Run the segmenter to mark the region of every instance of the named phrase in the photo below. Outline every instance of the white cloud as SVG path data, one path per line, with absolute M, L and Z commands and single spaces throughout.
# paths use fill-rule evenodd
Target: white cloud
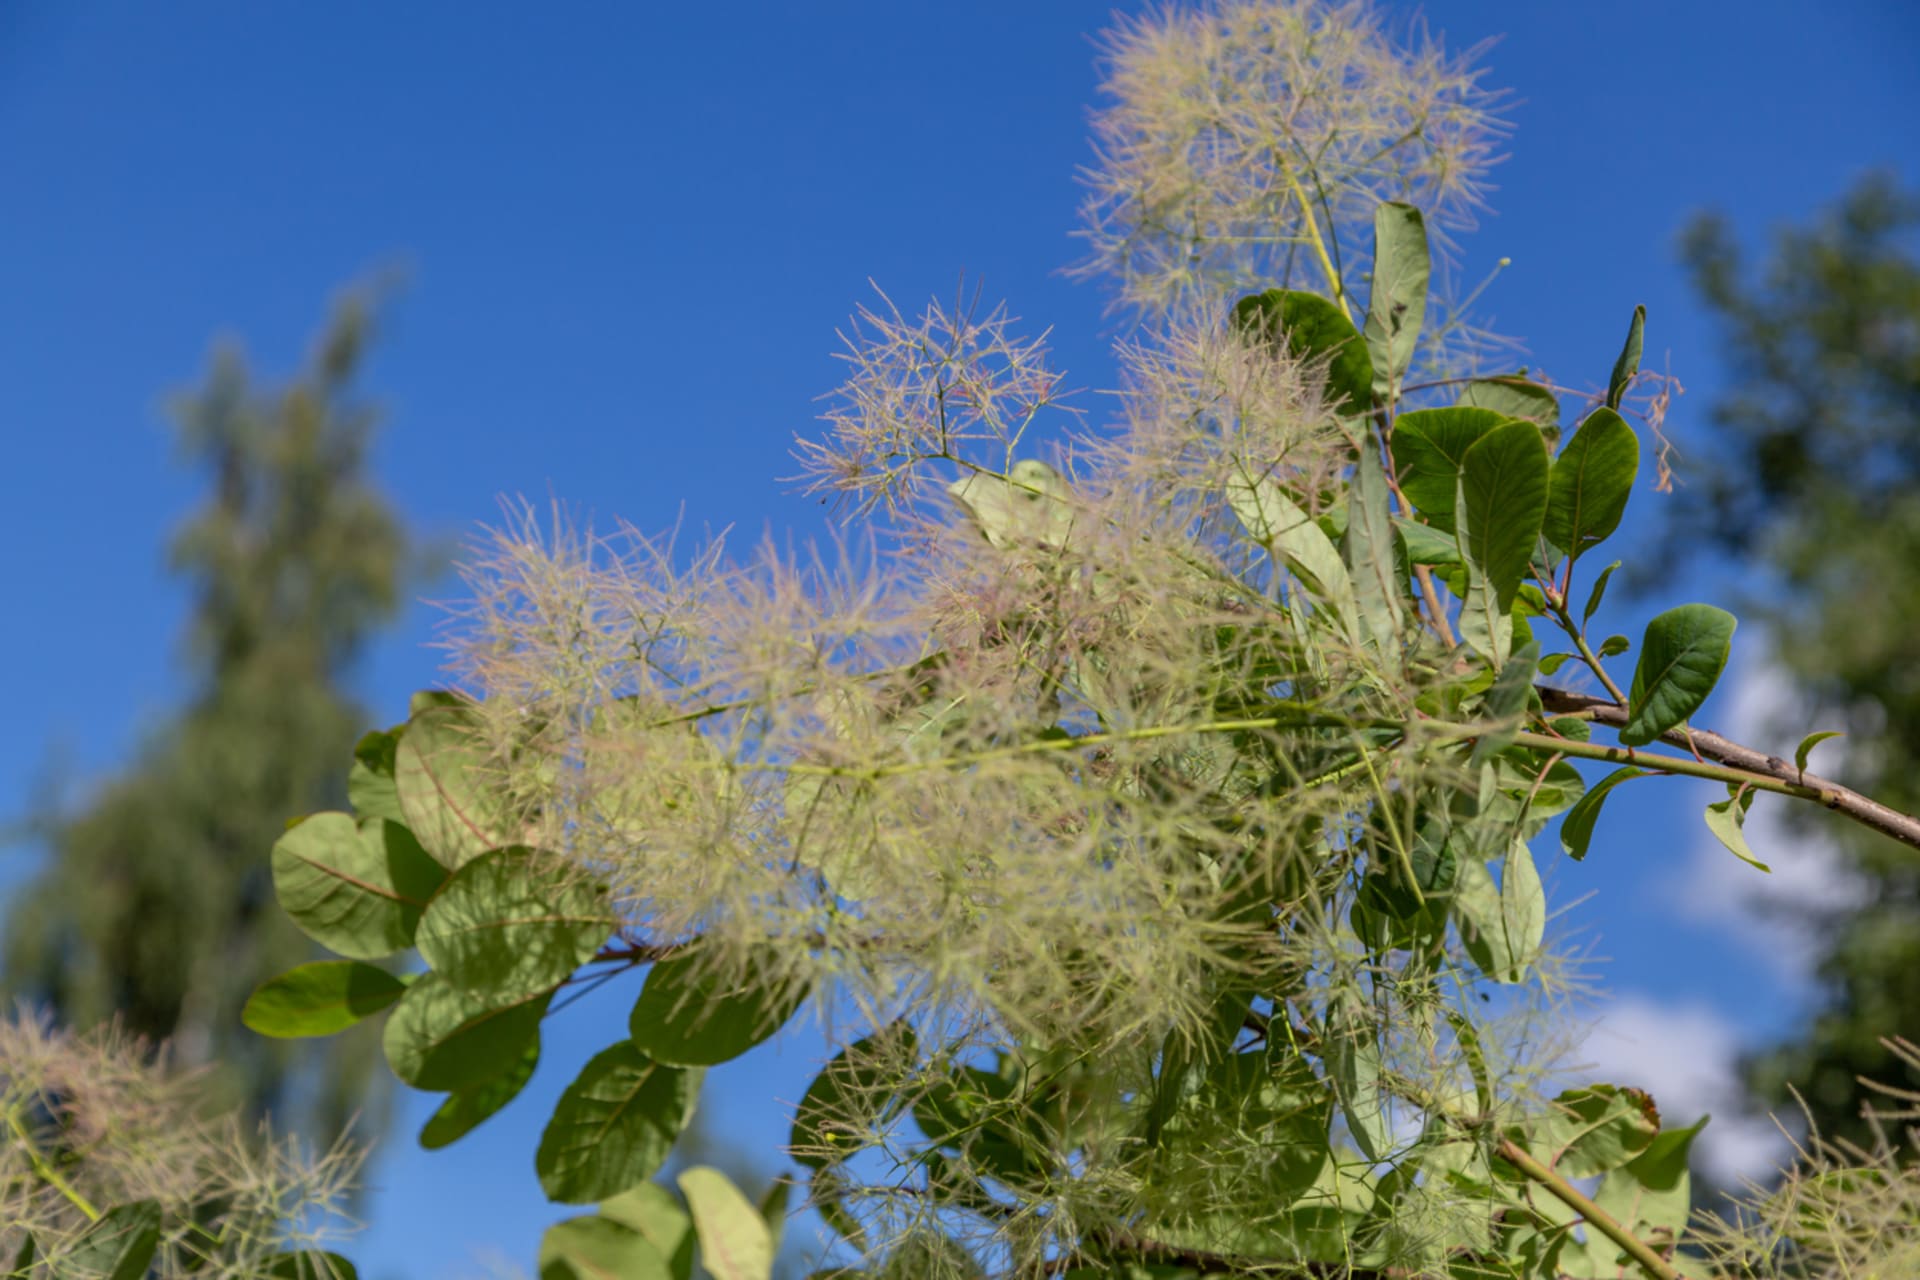
M 1685 1127 L 1708 1113 L 1714 1118 L 1696 1141 L 1697 1168 L 1730 1185 L 1742 1177 L 1758 1178 L 1779 1165 L 1790 1153 L 1789 1143 L 1772 1118 L 1744 1113 L 1735 1062 L 1743 1044 L 1731 1023 L 1712 1009 L 1700 1003 L 1666 1004 L 1644 996 L 1627 995 L 1601 1006 L 1574 1058 L 1585 1068 L 1578 1077 L 1645 1089 L 1660 1106 L 1664 1127 Z

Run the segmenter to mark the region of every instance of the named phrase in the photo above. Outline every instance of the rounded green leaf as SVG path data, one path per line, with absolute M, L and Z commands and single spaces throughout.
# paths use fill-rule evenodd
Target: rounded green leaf
M 422 1149 L 435 1150 L 450 1145 L 505 1107 L 522 1091 L 536 1069 L 540 1054 L 540 1044 L 537 1036 L 528 1042 L 519 1061 L 505 1072 L 451 1093 L 422 1128 L 418 1140 Z
M 475 734 L 472 708 L 461 702 L 435 701 L 419 706 L 402 735 L 396 750 L 395 777 L 399 804 L 413 833 L 428 853 L 451 870 L 486 851 L 511 843 L 508 815 Z
M 1496 887 L 1490 874 L 1476 859 L 1463 862 L 1452 906 L 1463 944 L 1481 972 L 1494 981 L 1511 984 L 1522 981 L 1543 940 L 1546 917 L 1545 893 L 1527 843 L 1514 839 L 1509 847 L 1500 884 Z
M 1489 409 L 1456 407 L 1418 410 L 1400 414 L 1395 420 L 1391 448 L 1398 487 L 1420 515 L 1433 527 L 1452 533 L 1459 472 L 1467 450 L 1489 432 L 1511 419 Z
M 290 828 L 273 846 L 271 862 L 276 892 L 283 909 L 305 933 L 338 954 L 357 959 L 378 959 L 410 946 L 424 906 L 446 876 L 443 868 L 427 855 L 406 827 L 386 819 L 371 818 L 359 823 L 345 813 L 330 812 L 313 815 Z
M 1619 414 L 1605 407 L 1596 410 L 1580 425 L 1552 465 L 1550 495 L 1542 532 L 1550 543 L 1574 558 L 1616 531 L 1628 501 L 1637 472 L 1639 449 L 1637 435 Z
M 677 1280 L 667 1259 L 647 1240 L 627 1226 L 604 1216 L 587 1216 L 563 1220 L 544 1232 L 538 1256 L 539 1280 Z
M 629 1028 L 634 1044 L 655 1060 L 682 1066 L 705 1066 L 731 1060 L 776 1033 L 806 997 L 809 988 L 757 960 L 726 970 L 693 952 L 654 964 L 630 1016 Z
M 617 924 L 605 886 L 565 861 L 521 846 L 487 853 L 456 870 L 429 905 L 416 930 L 416 944 L 431 969 L 456 987 L 499 998 L 551 989 L 593 956 Z
M 143 1200 L 109 1208 L 89 1226 L 57 1262 L 50 1262 L 51 1272 L 61 1280 L 142 1280 L 158 1247 L 162 1223 L 162 1209 L 155 1200 Z
M 542 1137 L 536 1157 L 536 1169 L 548 1198 L 563 1203 L 587 1203 L 609 1198 L 651 1177 L 662 1166 L 681 1130 L 690 1120 L 702 1072 L 663 1065 L 642 1053 L 631 1042 L 622 1042 L 596 1055 L 563 1094 Z
M 512 1071 L 535 1039 L 551 993 L 545 992 L 511 1001 L 495 1001 L 460 990 L 431 972 L 415 981 L 395 1007 L 384 1028 L 383 1045 L 388 1062 L 397 1077 L 416 1088 L 438 1091 L 460 1090 Z
M 335 1034 L 387 1008 L 401 997 L 408 984 L 388 971 L 358 961 L 323 961 L 300 966 L 265 983 L 251 995 L 241 1013 L 244 1025 L 261 1034 L 278 1038 L 294 1038 Z
M 760 1212 L 721 1171 L 705 1166 L 694 1166 L 680 1174 L 677 1181 L 692 1214 L 698 1235 L 700 1264 L 717 1280 L 771 1280 L 775 1242 Z
M 692 1219 L 677 1197 L 658 1183 L 643 1182 L 602 1202 L 599 1207 L 600 1215 L 639 1232 L 669 1263 L 675 1276 L 683 1280 L 692 1274 L 695 1243 Z
M 1510 421 L 1493 428 L 1467 449 L 1461 461 L 1456 517 L 1463 554 L 1487 578 L 1503 614 L 1509 610 L 1528 567 L 1541 531 L 1549 499 L 1549 462 L 1539 430 L 1529 423 Z
M 1245 328 L 1273 342 L 1284 340 L 1291 354 L 1305 361 L 1325 362 L 1327 370 L 1326 397 L 1331 404 L 1350 415 L 1364 415 L 1373 409 L 1373 368 L 1366 344 L 1344 311 L 1329 300 L 1308 292 L 1272 289 L 1242 298 L 1234 307 L 1234 318 Z
M 1737 619 L 1725 610 L 1702 604 L 1687 604 L 1658 615 L 1647 626 L 1629 697 L 1629 719 L 1617 734 L 1622 745 L 1644 746 L 1687 720 L 1709 696 L 1726 664 Z

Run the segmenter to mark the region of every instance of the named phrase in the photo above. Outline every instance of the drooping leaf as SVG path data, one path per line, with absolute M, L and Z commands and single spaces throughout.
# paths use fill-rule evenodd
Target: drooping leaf
M 1344 538 L 1344 553 L 1364 636 L 1371 650 L 1383 661 L 1398 662 L 1402 641 L 1406 576 L 1399 563 L 1386 474 L 1376 448 L 1364 447 L 1354 471 L 1349 500 L 1350 517 Z
M 774 1255 L 774 1241 L 765 1221 L 757 1209 L 723 1173 L 710 1167 L 696 1166 L 683 1171 L 676 1180 L 687 1201 L 696 1226 L 701 1265 L 718 1280 L 770 1280 Z
M 1634 777 L 1641 776 L 1644 771 L 1634 766 L 1623 766 L 1608 774 L 1586 792 L 1567 813 L 1561 824 L 1560 837 L 1564 851 L 1575 860 L 1583 860 L 1589 848 L 1594 828 L 1607 795 L 1616 786 Z
M 1587 1177 L 1619 1168 L 1646 1150 L 1659 1131 L 1659 1116 L 1650 1097 L 1640 1090 L 1602 1084 L 1571 1089 L 1556 1097 L 1535 1141 L 1535 1152 L 1558 1172 L 1569 1177 Z
M 1631 1162 L 1607 1172 L 1593 1196 L 1596 1204 L 1640 1238 L 1654 1237 L 1656 1246 L 1677 1240 L 1691 1214 L 1689 1162 L 1690 1147 L 1708 1121 L 1704 1118 L 1687 1128 L 1662 1130 Z
M 1770 872 L 1770 867 L 1755 856 L 1745 840 L 1743 829 L 1745 818 L 1756 793 L 1750 788 L 1730 784 L 1729 799 L 1707 806 L 1705 817 L 1707 827 L 1724 846 L 1737 857 L 1763 872 Z
M 376 817 L 404 823 L 404 815 L 400 808 L 395 777 L 398 741 L 404 726 L 390 730 L 369 732 L 357 743 L 348 779 L 348 797 L 356 816 L 362 819 Z
M 1843 731 L 1817 731 L 1806 736 L 1796 748 L 1794 759 L 1797 771 L 1801 774 L 1805 773 L 1812 749 L 1822 741 L 1843 735 Z
M 654 964 L 629 1018 L 629 1029 L 635 1045 L 657 1061 L 684 1066 L 707 1066 L 730 1060 L 775 1034 L 807 997 L 808 985 L 780 972 L 769 953 L 723 969 L 698 953 L 688 953 Z
M 1551 390 L 1520 375 L 1498 377 L 1467 383 L 1456 403 L 1460 407 L 1477 407 L 1492 410 L 1503 417 L 1534 422 L 1548 436 L 1557 436 L 1560 417 L 1559 403 Z
M 1396 517 L 1393 526 L 1401 536 L 1409 563 L 1413 565 L 1444 566 L 1460 563 L 1460 553 L 1457 541 L 1450 533 L 1443 533 L 1433 527 L 1407 519 Z
M 1228 481 L 1227 503 L 1253 539 L 1267 549 L 1274 560 L 1303 581 L 1356 641 L 1360 633 L 1355 591 L 1345 562 L 1321 526 L 1294 503 L 1271 477 L 1242 474 Z
M 1704 604 L 1688 604 L 1664 612 L 1653 619 L 1646 628 L 1629 698 L 1629 718 L 1618 734 L 1620 742 L 1629 746 L 1643 746 L 1686 721 L 1709 696 L 1727 662 L 1736 619 L 1724 610 Z
M 419 707 L 403 732 L 396 750 L 395 777 L 399 803 L 409 828 L 427 853 L 451 871 L 490 849 L 513 843 L 507 812 L 496 778 L 489 774 L 471 706 L 458 701 L 435 701 Z
M 599 1052 L 565 1090 L 542 1137 L 536 1157 L 536 1169 L 548 1198 L 563 1203 L 586 1203 L 607 1199 L 650 1178 L 661 1166 L 692 1115 L 702 1071 L 669 1066 L 651 1059 L 627 1041 Z
M 911 1055 L 914 1047 L 914 1029 L 905 1022 L 894 1022 L 853 1043 L 830 1059 L 809 1085 L 796 1108 L 789 1138 L 789 1153 L 796 1162 L 815 1170 L 840 1161 L 867 1145 L 869 1123 L 879 1117 L 887 1066 Z
M 1329 1029 L 1331 1040 L 1327 1059 L 1350 1134 L 1365 1156 L 1372 1160 L 1384 1159 L 1394 1143 L 1382 1080 L 1382 1065 L 1379 1045 L 1369 1025 L 1350 998 L 1340 1001 Z
M 518 1096 L 534 1073 L 540 1056 L 540 1042 L 537 1036 L 527 1042 L 519 1061 L 502 1073 L 450 1093 L 422 1128 L 418 1140 L 422 1149 L 435 1150 L 449 1146 L 501 1110 Z
M 1372 412 L 1373 369 L 1365 342 L 1343 310 L 1325 298 L 1307 292 L 1272 289 L 1240 299 L 1233 311 L 1240 325 L 1273 342 L 1284 340 L 1290 353 L 1302 360 L 1325 363 L 1327 371 L 1327 401 L 1350 416 Z
M 550 996 L 548 992 L 495 1001 L 457 988 L 431 972 L 414 981 L 390 1014 L 383 1032 L 383 1046 L 390 1067 L 401 1080 L 419 1089 L 456 1092 L 514 1071 L 536 1038 Z
M 406 982 L 382 969 L 355 961 L 322 961 L 300 966 L 263 984 L 251 995 L 241 1013 L 244 1025 L 261 1034 L 278 1038 L 293 1038 L 332 1035 L 396 1003 L 406 989 Z
M 1375 252 L 1372 282 L 1364 334 L 1373 372 L 1372 389 L 1375 402 L 1385 404 L 1398 398 L 1399 389 L 1410 366 L 1424 321 L 1431 267 L 1428 239 L 1421 210 L 1409 204 L 1389 201 L 1375 207 Z
M 1485 435 L 1510 420 L 1487 408 L 1424 409 L 1401 414 L 1394 422 L 1391 450 L 1399 489 L 1429 525 L 1449 533 L 1453 532 L 1459 475 L 1467 451 Z
M 1603 659 L 1625 653 L 1630 647 L 1631 643 L 1626 636 L 1617 634 L 1609 636 L 1603 640 L 1597 651 L 1597 656 Z
M 1606 407 L 1617 410 L 1632 379 L 1639 369 L 1643 351 L 1646 310 L 1644 305 L 1636 305 L 1626 341 L 1610 376 Z
M 1583 612 L 1582 625 L 1583 629 L 1590 621 L 1599 608 L 1613 572 L 1619 568 L 1622 562 L 1616 560 L 1601 570 L 1596 577 Z
M 1475 768 L 1487 762 L 1511 745 L 1520 726 L 1529 701 L 1538 664 L 1538 644 L 1530 640 L 1514 652 L 1501 668 L 1483 698 L 1482 717 L 1493 725 L 1475 743 L 1468 765 Z
M 271 862 L 276 893 L 283 908 L 304 932 L 339 955 L 362 960 L 382 958 L 410 946 L 424 906 L 446 876 L 443 868 L 427 855 L 406 827 L 387 819 L 371 818 L 357 824 L 348 814 L 332 812 L 316 814 L 291 827 L 273 846 Z
M 606 1216 L 586 1216 L 567 1219 L 553 1225 L 543 1235 L 537 1261 L 540 1280 L 678 1280 L 669 1263 L 651 1243 L 632 1229 Z
M 451 985 L 498 999 L 552 989 L 594 954 L 618 924 L 605 885 L 562 858 L 515 846 L 492 851 L 462 865 L 438 892 L 420 920 L 415 942 L 428 965 Z
M 1005 477 L 972 472 L 948 487 L 948 494 L 965 509 L 991 545 L 1004 548 L 1030 543 L 1060 549 L 1067 547 L 1076 515 L 1065 480 L 1047 464 L 1031 458 L 1014 463 Z
M 1618 527 L 1628 501 L 1637 471 L 1638 439 L 1630 426 L 1613 409 L 1599 408 L 1584 420 L 1552 465 L 1549 500 L 1542 531 L 1550 543 L 1573 559 L 1611 535 Z
M 154 1200 L 142 1200 L 112 1207 L 91 1223 L 67 1251 L 48 1265 L 55 1280 L 142 1280 L 157 1249 L 163 1222 L 162 1206 Z

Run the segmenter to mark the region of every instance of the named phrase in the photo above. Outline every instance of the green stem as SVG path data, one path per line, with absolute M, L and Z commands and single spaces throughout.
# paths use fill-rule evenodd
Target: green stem
M 91 1222 L 98 1221 L 103 1214 L 90 1201 L 48 1162 L 39 1150 L 21 1118 L 18 1105 L 8 1109 L 7 1118 L 9 1127 L 26 1152 L 34 1172 L 44 1183 L 58 1191 Z
M 1559 753 L 1563 755 L 1620 764 L 1632 764 L 1649 770 L 1709 779 L 1825 804 L 1830 800 L 1827 793 L 1816 787 L 1801 785 L 1728 765 L 1592 742 L 1581 742 L 1544 733 L 1521 731 L 1513 738 L 1516 744 Z
M 1583 629 L 1575 627 L 1564 603 L 1564 597 L 1557 599 L 1551 595 L 1546 595 L 1547 603 L 1556 620 L 1575 645 L 1581 657 L 1613 699 L 1622 706 L 1627 705 L 1628 699 L 1603 668 L 1598 657 L 1587 643 Z

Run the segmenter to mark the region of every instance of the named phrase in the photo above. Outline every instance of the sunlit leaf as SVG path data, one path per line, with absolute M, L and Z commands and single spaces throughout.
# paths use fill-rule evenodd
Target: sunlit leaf
M 594 954 L 618 924 L 605 885 L 568 861 L 519 846 L 490 852 L 464 865 L 449 878 L 421 917 L 415 943 L 431 969 L 454 986 L 500 998 L 552 989 Z
M 1395 421 L 1391 447 L 1398 487 L 1430 526 L 1453 533 L 1459 474 L 1467 451 L 1485 435 L 1510 420 L 1487 408 L 1455 408 L 1417 410 L 1402 414 Z
M 1566 1177 L 1587 1177 L 1621 1167 L 1647 1149 L 1659 1131 L 1659 1115 L 1648 1095 L 1639 1090 L 1604 1084 L 1570 1089 L 1552 1100 L 1550 1113 L 1535 1137 L 1535 1153 Z
M 1583 421 L 1551 466 L 1549 499 L 1542 530 L 1548 541 L 1573 558 L 1607 538 L 1617 529 L 1631 493 L 1638 465 L 1638 439 L 1630 426 L 1613 409 L 1599 408 Z
M 1274 342 L 1284 339 L 1291 353 L 1302 360 L 1324 363 L 1327 370 L 1327 394 L 1329 402 L 1346 414 L 1357 416 L 1372 412 L 1373 369 L 1364 339 L 1341 308 L 1323 297 L 1307 292 L 1273 289 L 1241 299 L 1234 307 L 1234 317 L 1242 326 Z
M 700 1264 L 717 1280 L 770 1280 L 775 1249 L 772 1235 L 758 1210 L 723 1173 L 710 1167 L 696 1166 L 684 1171 L 676 1178 L 696 1224 Z
M 262 1035 L 289 1038 L 332 1035 L 387 1008 L 399 999 L 406 989 L 406 982 L 382 969 L 355 961 L 323 961 L 300 966 L 265 983 L 253 993 L 242 1010 L 242 1023 Z
M 1610 375 L 1606 407 L 1617 410 L 1633 377 L 1638 371 L 1643 353 L 1646 312 L 1644 305 L 1636 305 L 1625 344 Z
M 370 818 L 358 823 L 345 813 L 319 813 L 292 826 L 273 846 L 271 862 L 276 894 L 283 909 L 305 933 L 338 954 L 361 960 L 382 958 L 410 946 L 424 907 L 445 877 L 445 870 L 427 855 L 406 827 L 386 819 Z
M 779 972 L 770 953 L 724 970 L 697 953 L 689 953 L 654 964 L 628 1020 L 633 1043 L 655 1060 L 682 1066 L 707 1066 L 730 1060 L 775 1034 L 809 994 L 806 983 Z
M 1731 794 L 1727 800 L 1708 805 L 1705 814 L 1706 825 L 1711 833 L 1734 855 L 1763 872 L 1770 872 L 1770 867 L 1756 857 L 1746 842 L 1743 829 L 1745 819 L 1756 793 L 1751 789 L 1735 785 L 1729 787 Z
M 412 983 L 387 1020 L 383 1035 L 385 1055 L 396 1076 L 417 1088 L 438 1091 L 461 1090 L 513 1071 L 537 1036 L 550 992 L 498 1001 L 455 988 L 438 975 L 428 973 Z
M 1586 855 L 1600 811 L 1610 791 L 1621 783 L 1642 775 L 1644 771 L 1634 766 L 1623 766 L 1608 774 L 1586 792 L 1567 813 L 1560 826 L 1560 838 L 1564 851 L 1575 860 L 1582 860 Z
M 377 817 L 404 823 L 404 815 L 400 807 L 395 776 L 398 740 L 404 725 L 392 730 L 368 732 L 357 743 L 348 779 L 348 797 L 356 816 L 362 819 Z
M 455 869 L 485 851 L 512 843 L 509 821 L 497 779 L 487 765 L 470 704 L 441 700 L 418 707 L 401 737 L 396 752 L 395 776 L 399 802 L 408 826 L 425 850 L 448 869 Z
M 1797 747 L 1794 755 L 1796 770 L 1804 775 L 1812 751 L 1820 742 L 1843 735 L 1843 731 L 1817 731 L 1806 736 Z
M 543 1236 L 537 1260 L 540 1280 L 680 1280 L 657 1249 L 634 1230 L 606 1216 L 584 1216 L 564 1220 L 549 1227 Z
M 1421 210 L 1410 204 L 1386 201 L 1375 208 L 1375 255 L 1364 336 L 1372 367 L 1372 389 L 1375 402 L 1385 405 L 1398 397 L 1399 389 L 1410 366 L 1424 321 L 1431 267 L 1427 235 Z

